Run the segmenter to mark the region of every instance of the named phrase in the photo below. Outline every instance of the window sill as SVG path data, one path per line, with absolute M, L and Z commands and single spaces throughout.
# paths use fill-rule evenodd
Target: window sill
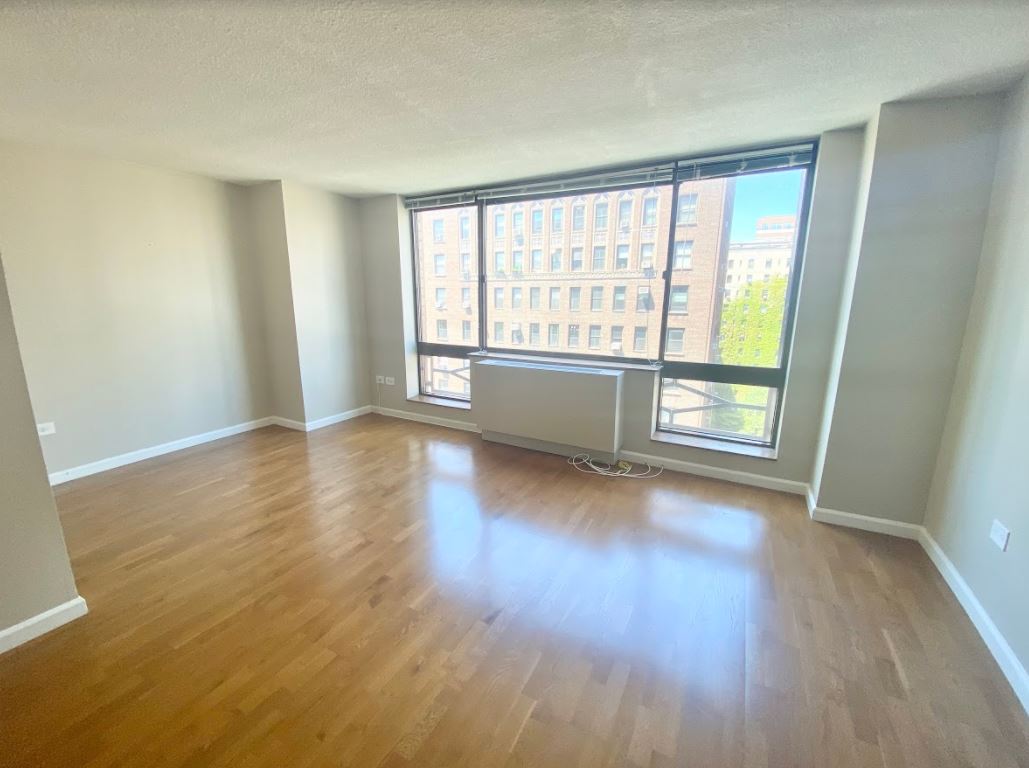
M 453 399 L 421 394 L 407 398 L 408 402 L 416 402 L 450 408 L 461 410 L 470 411 L 471 407 L 470 402 Z
M 571 357 L 503 353 L 493 352 L 471 352 L 468 357 L 478 359 L 489 359 L 510 360 L 543 364 L 590 368 L 603 368 L 617 370 L 634 370 L 650 372 L 659 372 L 662 366 L 658 363 L 632 362 L 624 362 L 605 360 L 594 360 Z
M 778 449 L 770 447 L 751 445 L 692 435 L 677 434 L 663 431 L 655 431 L 651 437 L 651 441 L 682 446 L 769 460 L 776 460 L 778 456 Z

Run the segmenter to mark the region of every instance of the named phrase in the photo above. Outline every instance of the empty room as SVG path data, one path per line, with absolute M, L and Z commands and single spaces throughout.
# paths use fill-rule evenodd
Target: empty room
M 1029 300 L 1029 5 L 1011 0 L 689 3 L 642 0 L 136 1 L 0 3 L 0 768 L 194 767 L 351 768 L 1029 768 Z

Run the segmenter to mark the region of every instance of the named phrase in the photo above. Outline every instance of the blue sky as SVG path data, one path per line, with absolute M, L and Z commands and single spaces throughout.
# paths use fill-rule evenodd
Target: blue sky
M 736 181 L 733 219 L 729 238 L 733 243 L 754 239 L 756 218 L 768 215 L 796 214 L 804 177 L 804 170 L 792 170 L 756 174 L 738 177 Z

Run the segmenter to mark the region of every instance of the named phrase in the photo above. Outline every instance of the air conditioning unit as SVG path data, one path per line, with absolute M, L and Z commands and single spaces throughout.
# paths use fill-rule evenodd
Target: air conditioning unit
M 615 342 L 611 344 L 611 351 L 617 354 L 621 354 L 623 351 L 623 347 L 622 342 Z

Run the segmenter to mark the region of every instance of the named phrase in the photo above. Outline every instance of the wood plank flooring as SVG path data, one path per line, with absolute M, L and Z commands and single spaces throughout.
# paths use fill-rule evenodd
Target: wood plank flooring
M 368 415 L 306 435 L 273 427 L 59 486 L 58 503 L 87 617 L 0 657 L 0 766 L 31 766 L 389 766 L 720 766 L 944 768 L 1029 768 L 1029 724 L 981 640 L 916 543 L 811 523 L 800 498 L 667 472 L 655 481 L 607 479 L 578 473 L 558 457 L 482 443 L 477 435 Z

